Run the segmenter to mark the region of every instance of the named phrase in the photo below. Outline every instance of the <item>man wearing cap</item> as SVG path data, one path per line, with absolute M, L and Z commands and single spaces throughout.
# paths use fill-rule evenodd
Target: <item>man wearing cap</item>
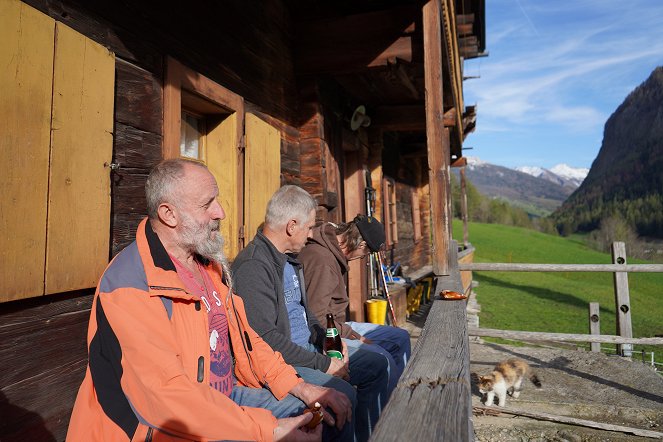
M 397 382 L 411 353 L 410 337 L 407 331 L 400 328 L 369 323 L 353 322 L 347 321 L 346 313 L 349 302 L 349 298 L 344 278 L 349 270 L 348 261 L 364 258 L 370 252 L 378 252 L 385 242 L 384 226 L 375 218 L 362 215 L 358 215 L 352 222 L 339 224 L 325 223 L 313 229 L 312 236 L 298 256 L 303 267 L 310 310 L 320 321 L 324 320 L 326 313 L 332 313 L 339 332 L 349 347 L 358 347 L 383 354 L 389 361 L 390 378 L 389 382 L 390 392 L 395 388 Z

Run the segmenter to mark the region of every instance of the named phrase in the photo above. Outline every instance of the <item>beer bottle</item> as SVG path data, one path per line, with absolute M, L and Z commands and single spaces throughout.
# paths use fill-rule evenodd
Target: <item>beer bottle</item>
M 338 331 L 335 325 L 333 316 L 330 312 L 326 316 L 327 321 L 326 336 L 324 343 L 324 350 L 326 355 L 330 357 L 339 359 L 343 360 L 342 348 L 342 344 L 340 336 Z

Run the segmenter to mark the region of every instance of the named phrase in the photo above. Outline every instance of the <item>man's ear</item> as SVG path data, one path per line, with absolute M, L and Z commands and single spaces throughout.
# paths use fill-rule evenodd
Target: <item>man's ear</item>
M 288 236 L 292 236 L 294 234 L 295 230 L 297 227 L 297 221 L 294 219 L 292 219 L 288 221 L 286 225 L 286 233 Z
M 174 207 L 167 203 L 162 203 L 158 208 L 157 212 L 160 220 L 162 222 L 166 225 L 172 228 L 176 227 L 178 223 L 177 215 L 174 212 Z

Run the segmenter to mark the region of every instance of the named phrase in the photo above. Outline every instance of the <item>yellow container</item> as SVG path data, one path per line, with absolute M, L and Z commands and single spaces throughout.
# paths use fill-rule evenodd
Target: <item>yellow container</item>
M 375 324 L 383 325 L 385 324 L 387 309 L 387 301 L 379 299 L 370 299 L 366 301 L 366 306 L 368 321 Z

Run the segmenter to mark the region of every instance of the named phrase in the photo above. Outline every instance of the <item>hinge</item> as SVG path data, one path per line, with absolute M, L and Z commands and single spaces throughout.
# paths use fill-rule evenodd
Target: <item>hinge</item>
M 241 139 L 240 137 L 239 143 L 237 147 L 239 153 L 243 153 L 245 149 L 245 134 L 242 134 Z
M 238 240 L 239 248 L 242 249 L 244 248 L 244 238 L 245 240 L 244 233 L 244 226 L 240 226 L 238 232 Z

